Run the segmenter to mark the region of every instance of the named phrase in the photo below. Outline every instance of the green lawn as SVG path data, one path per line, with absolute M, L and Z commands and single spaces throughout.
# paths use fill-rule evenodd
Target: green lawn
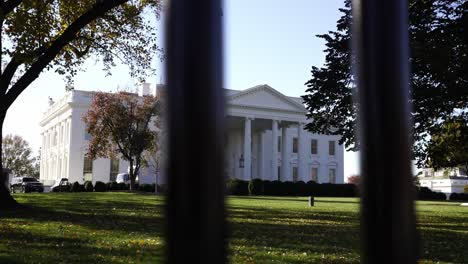
M 163 199 L 153 195 L 122 193 L 53 193 L 49 194 L 16 194 L 15 199 L 31 208 L 27 211 L 15 212 L 0 212 L 0 263 L 157 263 L 163 259 L 164 245 L 163 233 L 164 221 L 162 216 Z M 359 263 L 359 244 L 358 199 L 346 198 L 317 198 L 315 207 L 308 207 L 306 198 L 284 197 L 232 197 L 228 198 L 230 226 L 230 258 L 232 263 Z M 443 202 L 417 202 L 418 218 L 422 243 L 422 263 L 466 263 L 468 259 L 468 208 L 458 206 L 459 203 Z

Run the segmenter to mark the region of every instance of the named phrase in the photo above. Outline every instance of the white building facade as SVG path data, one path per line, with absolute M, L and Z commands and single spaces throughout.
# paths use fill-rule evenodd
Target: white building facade
M 58 183 L 61 178 L 67 178 L 71 182 L 98 181 L 106 182 L 113 181 L 118 173 L 127 173 L 129 166 L 128 162 L 120 158 L 113 159 L 99 158 L 95 160 L 90 160 L 85 156 L 90 136 L 85 130 L 85 124 L 82 118 L 87 112 L 91 103 L 94 93 L 89 91 L 72 90 L 65 95 L 62 99 L 50 105 L 44 114 L 40 123 L 42 140 L 41 153 L 40 180 L 47 185 L 54 185 Z M 155 170 L 151 167 L 149 168 L 142 168 L 139 177 L 140 183 L 151 183 L 155 181 Z M 148 93 L 148 86 L 144 91 Z
M 344 151 L 343 146 L 338 144 L 339 136 L 313 134 L 303 129 L 307 121 L 305 116 L 306 112 L 301 98 L 289 97 L 282 94 L 267 85 L 260 85 L 242 91 L 228 90 L 226 100 L 227 110 L 226 163 L 225 172 L 228 177 L 246 180 L 257 178 L 265 180 L 296 181 L 302 181 L 307 182 L 312 180 L 321 183 L 344 183 L 344 175 L 343 160 Z
M 344 183 L 343 145 L 338 144 L 339 136 L 313 134 L 303 129 L 306 122 L 305 109 L 300 98 L 285 96 L 267 85 L 260 85 L 242 91 L 226 90 L 226 120 L 227 128 L 225 149 L 226 153 L 225 171 L 226 177 L 247 180 L 258 178 L 266 180 L 297 181 L 315 181 L 321 183 Z M 123 160 L 98 159 L 91 161 L 85 157 L 89 136 L 85 132 L 85 125 L 82 118 L 87 111 L 92 100 L 93 92 L 74 90 L 67 93 L 65 97 L 51 105 L 46 111 L 40 124 L 42 131 L 41 166 L 40 179 L 53 184 L 62 178 L 67 178 L 72 182 L 77 181 L 82 183 L 86 180 L 108 182 L 113 180 L 116 174 L 128 171 L 128 163 Z M 156 172 L 150 168 L 144 168 L 139 178 L 151 182 L 155 177 Z M 143 93 L 148 93 L 150 89 L 146 86 Z M 158 183 L 164 183 L 163 179 Z
M 468 183 L 468 178 L 466 170 L 462 168 L 450 168 L 435 170 L 431 168 L 425 168 L 419 176 L 419 180 L 421 187 L 426 187 L 436 192 L 441 192 L 446 194 L 457 193 L 464 193 L 464 188 Z

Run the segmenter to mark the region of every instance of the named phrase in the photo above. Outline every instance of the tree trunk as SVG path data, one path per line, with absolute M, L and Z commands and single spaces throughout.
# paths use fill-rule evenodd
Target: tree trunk
M 129 164 L 130 168 L 129 172 L 130 180 L 130 189 L 129 189 L 132 193 L 135 189 L 135 174 L 133 166 L 133 160 L 130 160 Z
M 4 173 L 3 172 L 3 162 L 2 158 L 3 148 L 3 125 L 6 114 L 6 111 L 2 111 L 1 113 L 0 111 L 0 210 L 10 209 L 14 209 L 19 207 L 19 205 L 15 199 L 10 195 L 10 191 L 8 189 L 6 185 L 9 184 L 8 179 L 8 174 Z

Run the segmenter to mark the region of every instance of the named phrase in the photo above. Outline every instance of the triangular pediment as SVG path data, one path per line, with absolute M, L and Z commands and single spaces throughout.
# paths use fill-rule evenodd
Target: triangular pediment
M 306 111 L 303 105 L 296 101 L 284 95 L 267 85 L 260 85 L 239 92 L 233 95 L 227 97 L 227 105 L 235 105 L 247 107 L 263 108 L 268 109 L 274 109 L 286 111 L 300 112 L 304 112 Z

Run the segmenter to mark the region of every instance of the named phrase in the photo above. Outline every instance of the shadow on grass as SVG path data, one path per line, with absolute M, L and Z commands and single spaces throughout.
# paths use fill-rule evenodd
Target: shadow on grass
M 119 231 L 124 230 L 130 232 L 156 233 L 161 233 L 164 223 L 162 217 L 163 205 L 151 203 L 146 205 L 139 200 L 123 200 L 115 201 L 104 199 L 97 199 L 92 196 L 88 196 L 78 197 L 80 200 L 73 200 L 76 196 L 71 197 L 61 196 L 62 194 L 58 194 L 53 198 L 41 199 L 41 203 L 31 203 L 22 206 L 21 210 L 4 212 L 0 218 L 17 218 L 28 219 L 35 222 L 59 222 L 85 226 L 92 229 L 99 230 Z M 147 214 L 149 210 L 152 214 Z M 48 202 L 53 202 L 53 205 Z
M 356 212 L 346 212 L 342 211 L 332 212 L 317 212 L 305 210 L 285 210 L 255 207 L 230 206 L 229 215 L 230 221 L 229 228 L 233 253 L 239 256 L 249 257 L 249 250 L 258 263 L 275 261 L 285 263 L 303 263 L 307 262 L 322 263 L 359 263 L 359 237 L 358 216 Z M 296 260 L 290 257 L 296 255 Z
M 0 215 L 1 224 L 0 229 L 0 263 L 101 263 L 152 262 L 162 259 L 163 245 L 158 242 L 157 238 L 163 236 L 164 223 L 162 217 L 163 204 L 147 195 L 119 194 L 51 194 L 45 195 L 17 195 L 18 200 L 24 205 L 20 210 L 4 212 Z
M 256 200 L 268 200 L 272 201 L 277 200 L 283 201 L 302 202 L 308 202 L 308 197 L 300 196 L 276 196 L 268 197 L 270 196 L 265 197 L 261 196 L 231 196 L 237 199 Z M 354 204 L 360 204 L 359 200 L 355 201 L 333 200 L 328 200 L 326 199 L 330 197 L 325 197 L 315 196 L 314 198 L 315 202 L 333 203 Z M 348 199 L 348 197 L 336 197 L 339 199 Z M 352 197 L 350 198 L 355 198 L 357 199 L 359 197 Z

